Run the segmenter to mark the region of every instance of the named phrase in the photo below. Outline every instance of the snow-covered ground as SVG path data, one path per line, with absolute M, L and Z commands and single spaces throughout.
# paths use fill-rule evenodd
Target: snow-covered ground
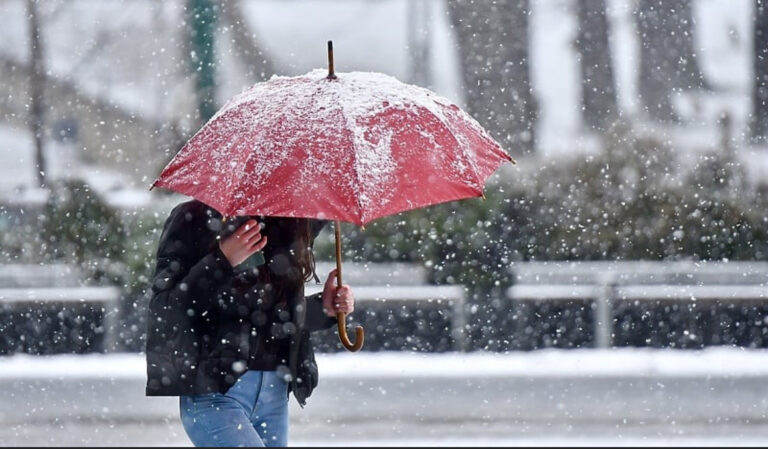
M 304 410 L 291 401 L 291 446 L 747 446 L 762 445 L 768 435 L 768 398 L 764 395 L 768 376 L 768 350 L 714 347 L 695 351 L 628 348 L 604 350 L 545 350 L 504 354 L 486 353 L 421 354 L 401 352 L 318 354 L 321 382 Z M 177 397 L 144 397 L 144 357 L 140 354 L 92 354 L 88 355 L 33 356 L 21 355 L 0 358 L 0 441 L 7 445 L 86 446 L 141 445 L 146 446 L 191 446 L 179 423 Z
M 589 349 L 579 350 L 545 349 L 528 352 L 495 353 L 487 352 L 452 353 L 375 352 L 318 354 L 318 366 L 324 378 L 402 378 L 431 377 L 462 378 L 471 373 L 485 377 L 619 377 L 623 376 L 668 377 L 741 377 L 768 376 L 768 349 L 751 349 L 728 347 L 711 347 L 703 350 L 667 350 L 640 348 Z M 144 355 L 129 353 L 33 356 L 26 354 L 0 357 L 0 379 L 18 378 L 98 378 L 103 379 L 144 378 L 146 368 Z

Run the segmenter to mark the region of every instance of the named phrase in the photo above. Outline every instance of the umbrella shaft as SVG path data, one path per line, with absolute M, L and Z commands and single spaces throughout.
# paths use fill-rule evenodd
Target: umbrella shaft
M 337 271 L 336 275 L 337 279 L 337 287 L 342 287 L 342 278 L 341 255 L 341 242 L 340 221 L 336 220 L 334 228 L 335 228 L 335 237 L 336 259 L 336 265 Z

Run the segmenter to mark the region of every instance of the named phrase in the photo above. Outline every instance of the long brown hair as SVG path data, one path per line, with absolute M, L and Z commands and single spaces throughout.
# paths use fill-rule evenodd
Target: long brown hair
M 282 217 L 265 217 L 260 220 L 265 226 L 262 232 L 268 239 L 267 244 L 263 250 L 265 259 L 273 274 L 277 272 L 277 276 L 289 275 L 291 278 L 305 282 L 313 278 L 316 264 L 312 248 L 314 239 L 310 219 Z M 292 272 L 284 273 L 285 269 Z M 283 256 L 287 260 L 281 260 Z
M 260 220 L 265 226 L 262 232 L 267 238 L 267 244 L 263 250 L 266 265 L 260 269 L 258 279 L 260 283 L 271 286 L 271 293 L 272 301 L 265 301 L 264 305 L 268 307 L 276 305 L 292 305 L 302 298 L 304 293 L 304 283 L 315 277 L 315 260 L 312 248 L 314 240 L 311 221 L 303 218 L 269 217 L 264 217 Z
M 304 291 L 304 283 L 313 278 L 317 279 L 315 259 L 313 249 L 314 239 L 322 228 L 325 222 L 318 220 L 301 218 L 283 217 L 239 216 L 225 222 L 219 237 L 224 239 L 252 217 L 263 225 L 262 234 L 267 237 L 267 244 L 262 251 L 266 263 L 255 270 L 239 274 L 235 281 L 238 287 L 247 289 L 254 284 L 262 284 L 268 293 L 262 299 L 262 307 L 270 308 L 278 304 L 283 305 L 292 304 L 302 296 Z

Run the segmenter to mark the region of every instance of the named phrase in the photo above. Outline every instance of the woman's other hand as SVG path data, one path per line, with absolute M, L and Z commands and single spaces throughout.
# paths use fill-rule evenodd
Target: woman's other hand
M 235 267 L 245 261 L 248 257 L 264 248 L 267 242 L 267 237 L 261 235 L 261 226 L 256 219 L 250 219 L 242 225 L 232 234 L 219 242 L 219 246 L 222 252 L 226 257 L 232 267 Z
M 348 285 L 336 286 L 336 274 L 337 270 L 333 269 L 329 274 L 324 286 L 322 297 L 323 306 L 324 310 L 328 316 L 335 317 L 337 312 L 343 312 L 350 315 L 354 310 L 354 306 L 355 300 L 351 289 Z

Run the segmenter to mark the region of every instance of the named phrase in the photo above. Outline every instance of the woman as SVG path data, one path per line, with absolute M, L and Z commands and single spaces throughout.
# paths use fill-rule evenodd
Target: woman
M 166 221 L 159 243 L 148 318 L 146 396 L 179 396 L 182 425 L 195 446 L 283 446 L 287 445 L 288 397 L 290 391 L 303 408 L 317 383 L 317 369 L 309 333 L 336 325 L 335 313 L 339 311 L 350 313 L 354 310 L 354 298 L 349 286 L 335 287 L 334 282 L 335 270 L 329 274 L 322 293 L 304 298 L 304 283 L 315 275 L 312 244 L 325 223 L 318 220 L 269 217 L 242 217 L 224 223 L 220 214 L 200 201 L 192 200 L 176 206 Z

